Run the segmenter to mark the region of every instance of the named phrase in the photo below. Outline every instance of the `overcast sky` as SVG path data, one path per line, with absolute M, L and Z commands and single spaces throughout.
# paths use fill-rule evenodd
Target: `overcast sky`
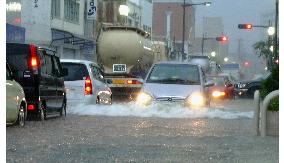
M 247 47 L 245 47 L 249 52 L 253 52 L 251 46 L 253 43 L 263 39 L 265 28 L 256 28 L 252 31 L 247 31 L 238 29 L 237 26 L 240 23 L 244 23 L 248 22 L 257 25 L 265 25 L 263 15 L 275 12 L 275 0 L 211 0 L 212 4 L 210 7 L 202 6 L 196 6 L 196 37 L 200 37 L 203 32 L 202 23 L 203 17 L 223 17 L 224 33 L 228 35 L 230 40 L 229 49 L 230 52 L 237 52 L 237 39 L 242 38 L 245 44 L 247 41 Z M 202 0 L 193 0 L 194 3 L 205 2 L 206 0 L 200 1 Z

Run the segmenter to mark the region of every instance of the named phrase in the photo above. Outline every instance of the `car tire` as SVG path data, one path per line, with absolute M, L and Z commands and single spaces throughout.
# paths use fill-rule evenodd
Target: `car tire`
M 67 104 L 66 106 L 66 101 L 64 99 L 63 105 L 60 112 L 60 116 L 62 117 L 62 116 L 66 117 L 66 110 Z
M 18 124 L 22 127 L 24 127 L 26 119 L 26 114 L 25 107 L 22 105 L 20 105 L 18 117 Z
M 46 118 L 46 109 L 45 105 L 41 102 L 40 101 L 39 105 L 38 120 L 40 121 L 44 121 Z

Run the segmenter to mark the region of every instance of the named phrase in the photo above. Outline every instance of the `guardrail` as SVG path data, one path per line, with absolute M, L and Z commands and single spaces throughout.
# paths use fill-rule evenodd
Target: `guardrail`
M 254 104 L 255 108 L 253 120 L 253 125 L 255 132 L 256 135 L 259 135 L 259 130 L 262 137 L 266 136 L 267 132 L 266 133 L 267 129 L 267 116 L 266 112 L 269 104 L 272 99 L 278 96 L 279 96 L 279 90 L 277 90 L 273 91 L 266 96 L 263 101 L 262 107 L 260 109 L 260 94 L 258 90 L 254 92 Z M 259 118 L 261 122 L 259 125 Z M 259 129 L 260 127 L 260 130 Z

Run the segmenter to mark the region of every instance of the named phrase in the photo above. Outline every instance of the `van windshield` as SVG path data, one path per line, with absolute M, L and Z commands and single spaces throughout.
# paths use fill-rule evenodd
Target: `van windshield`
M 182 64 L 156 64 L 152 69 L 146 81 L 148 83 L 156 83 L 171 84 L 175 84 L 194 85 L 199 85 L 200 83 L 200 79 L 199 74 L 198 67 L 194 65 Z
M 29 56 L 30 53 L 29 46 L 25 46 L 16 44 L 9 43 L 11 44 L 6 44 L 6 58 L 13 72 L 18 71 L 23 71 L 28 70 L 27 60 Z

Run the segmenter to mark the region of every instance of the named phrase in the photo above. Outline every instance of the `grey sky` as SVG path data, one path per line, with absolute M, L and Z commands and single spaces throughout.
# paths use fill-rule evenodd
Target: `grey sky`
M 212 4 L 210 7 L 200 6 L 196 6 L 196 37 L 200 37 L 202 34 L 202 25 L 203 17 L 222 17 L 223 19 L 224 30 L 224 34 L 228 35 L 230 40 L 229 49 L 230 52 L 236 52 L 237 46 L 237 39 L 241 37 L 244 41 L 244 43 L 248 43 L 246 48 L 248 52 L 252 52 L 251 45 L 256 42 L 264 38 L 264 34 L 265 30 L 264 28 L 255 28 L 251 31 L 241 30 L 237 28 L 237 24 L 242 23 L 251 23 L 257 25 L 265 25 L 269 24 L 263 16 L 265 14 L 271 13 L 275 12 L 275 0 L 211 0 Z M 194 3 L 205 2 L 206 0 L 200 1 L 202 0 L 193 0 Z M 268 24 L 264 24 L 266 21 Z

